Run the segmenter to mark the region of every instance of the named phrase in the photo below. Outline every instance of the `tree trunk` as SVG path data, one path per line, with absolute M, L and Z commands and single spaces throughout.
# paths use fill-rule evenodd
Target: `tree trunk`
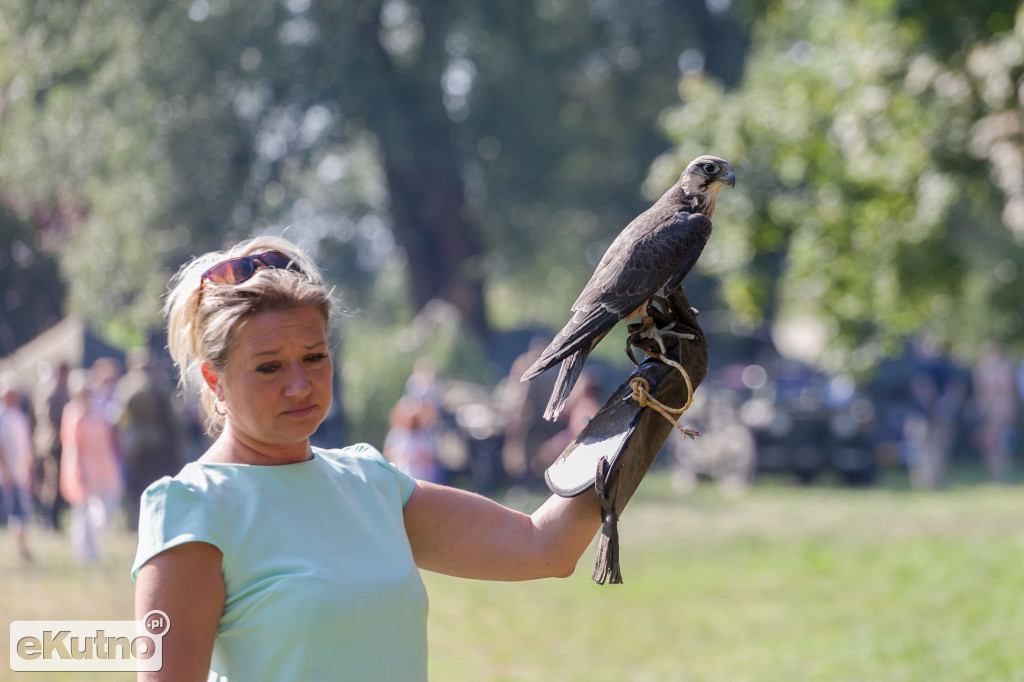
M 453 304 L 461 313 L 470 331 L 481 339 L 485 339 L 489 331 L 483 296 L 483 288 L 479 266 L 481 251 L 476 226 L 466 218 L 464 188 L 450 149 L 427 131 L 416 130 L 412 135 L 412 146 L 403 152 L 391 153 L 385 143 L 385 165 L 390 192 L 395 235 L 408 256 L 410 294 L 418 311 L 432 299 L 441 298 Z
M 361 26 L 360 39 L 367 63 L 376 74 L 379 86 L 372 91 L 365 120 L 380 143 L 391 201 L 394 234 L 408 255 L 410 296 L 418 311 L 436 297 L 448 301 L 460 311 L 469 331 L 483 341 L 489 333 L 480 268 L 482 250 L 478 227 L 467 215 L 464 186 L 453 142 L 455 130 L 442 102 L 442 93 L 436 76 L 425 79 L 415 70 L 408 70 L 396 64 L 382 48 L 378 39 L 379 23 L 368 23 Z M 444 47 L 444 32 L 434 26 L 440 19 L 424 9 L 420 16 L 427 28 L 428 43 L 423 47 L 421 60 L 437 67 L 426 71 L 433 74 L 441 73 L 447 58 Z

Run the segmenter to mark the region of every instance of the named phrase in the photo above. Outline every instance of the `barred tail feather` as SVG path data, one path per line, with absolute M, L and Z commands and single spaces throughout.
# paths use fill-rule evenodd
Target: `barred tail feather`
M 562 362 L 556 382 L 543 416 L 547 421 L 556 421 L 562 410 L 581 372 L 591 349 L 581 349 L 566 357 Z

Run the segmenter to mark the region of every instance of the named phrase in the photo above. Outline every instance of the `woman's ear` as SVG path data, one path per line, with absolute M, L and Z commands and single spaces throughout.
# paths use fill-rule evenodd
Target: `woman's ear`
M 223 399 L 223 390 L 220 385 L 218 376 L 214 369 L 207 361 L 201 364 L 201 372 L 206 384 L 218 399 L 219 400 Z

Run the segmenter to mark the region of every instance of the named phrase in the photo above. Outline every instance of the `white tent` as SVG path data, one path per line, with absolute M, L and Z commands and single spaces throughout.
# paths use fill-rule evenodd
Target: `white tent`
M 9 356 L 0 359 L 0 375 L 10 374 L 16 377 L 17 386 L 28 393 L 42 379 L 46 379 L 62 361 L 73 367 L 88 367 L 100 357 L 113 357 L 123 364 L 124 352 L 106 343 L 91 331 L 83 320 L 73 316 L 69 316 L 22 346 Z

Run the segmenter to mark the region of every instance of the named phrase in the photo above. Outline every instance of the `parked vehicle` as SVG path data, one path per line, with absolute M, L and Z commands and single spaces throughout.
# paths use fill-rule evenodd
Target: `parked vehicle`
M 752 431 L 756 445 L 758 471 L 790 473 L 803 483 L 809 483 L 827 472 L 834 472 L 850 485 L 867 485 L 874 481 L 877 469 L 873 440 L 876 427 L 875 411 L 871 400 L 847 380 L 830 378 L 795 362 L 783 361 L 766 374 L 765 384 L 754 390 L 740 409 L 741 418 Z

